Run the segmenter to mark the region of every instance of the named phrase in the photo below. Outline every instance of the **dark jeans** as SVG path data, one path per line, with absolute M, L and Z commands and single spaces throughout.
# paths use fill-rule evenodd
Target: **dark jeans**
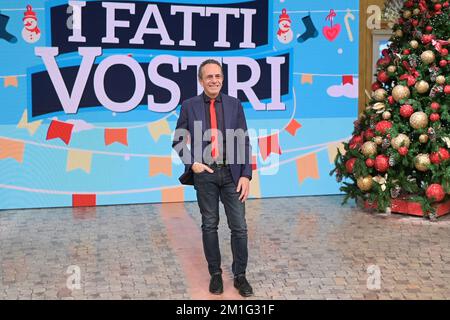
M 248 241 L 247 228 L 245 217 L 245 204 L 239 200 L 240 193 L 236 192 L 236 186 L 232 179 L 231 173 L 228 166 L 225 167 L 213 168 L 214 173 L 210 173 L 206 171 L 198 174 L 194 174 L 194 186 L 197 192 L 197 198 L 202 216 L 202 237 L 205 256 L 208 263 L 208 269 L 210 274 L 221 273 L 221 256 L 219 246 L 218 234 L 219 214 L 219 197 L 224 206 L 229 227 L 231 231 L 231 247 L 233 258 L 232 271 L 235 276 L 245 274 L 248 260 L 248 250 L 247 243 Z

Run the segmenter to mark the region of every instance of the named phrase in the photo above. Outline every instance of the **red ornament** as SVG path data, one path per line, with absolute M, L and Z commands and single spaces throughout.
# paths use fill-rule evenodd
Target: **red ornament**
M 443 160 L 441 161 L 445 161 L 449 159 L 450 159 L 450 154 L 447 149 L 441 147 L 438 152 L 440 157 Z
M 442 186 L 439 184 L 432 184 L 427 188 L 426 193 L 426 195 L 428 199 L 436 202 L 439 202 L 443 200 L 445 196 L 445 193 Z
M 374 166 L 375 162 L 373 159 L 369 158 L 365 161 L 367 167 L 371 168 L 372 167 Z
M 375 169 L 380 172 L 385 172 L 388 170 L 389 166 L 389 157 L 385 155 L 378 155 L 375 160 Z
M 353 172 L 354 162 L 355 164 L 356 158 L 352 158 L 347 161 L 346 162 L 345 166 L 348 173 L 352 174 Z
M 437 113 L 433 113 L 429 116 L 430 120 L 430 121 L 434 122 L 439 121 L 440 117 L 441 116 Z
M 380 71 L 378 74 L 377 79 L 382 83 L 386 83 L 389 79 L 389 75 L 384 71 Z
M 440 154 L 436 152 L 432 152 L 429 157 L 432 164 L 440 164 L 441 160 L 439 155 Z
M 392 124 L 391 122 L 386 120 L 381 120 L 383 121 L 378 122 L 375 128 L 377 132 L 378 130 L 381 134 L 385 134 L 388 129 L 392 128 Z
M 444 88 L 445 95 L 446 94 L 450 94 L 450 85 L 446 85 Z
M 411 8 L 414 4 L 413 1 L 410 0 L 406 2 L 405 5 L 407 8 Z
M 408 153 L 408 148 L 404 146 L 403 146 L 398 149 L 398 153 L 402 156 L 406 156 Z
M 404 104 L 406 105 L 401 106 L 400 111 L 400 115 L 405 118 L 409 118 L 414 112 L 414 110 L 412 106 L 408 104 Z
M 450 153 L 447 150 L 447 149 L 441 147 L 438 152 L 434 152 L 430 154 L 430 161 L 434 164 L 440 164 L 442 160 L 443 161 L 447 161 L 450 157 Z
M 375 134 L 372 129 L 368 128 L 370 129 L 368 129 L 364 132 L 364 136 L 366 140 L 366 141 L 370 141 L 375 135 Z
M 376 90 L 381 88 L 381 83 L 379 82 L 374 82 L 371 87 L 372 89 L 372 91 L 376 91 Z
M 422 39 L 422 43 L 424 44 L 428 44 L 431 43 L 434 38 L 435 38 L 434 35 L 423 35 L 421 41 Z
M 412 20 L 412 25 L 415 27 L 417 27 L 419 23 L 419 21 L 415 19 Z
M 445 8 L 449 7 L 449 3 L 447 0 L 443 5 L 444 9 Z
M 441 60 L 439 63 L 440 66 L 442 67 L 446 67 L 447 65 L 447 61 L 445 60 Z
M 389 50 L 387 49 L 383 49 L 382 51 L 382 55 L 385 57 L 387 57 L 389 54 Z
M 388 102 L 390 105 L 394 105 L 395 103 L 395 99 L 391 96 L 388 97 Z
M 436 102 L 432 102 L 430 106 L 432 110 L 437 111 L 440 109 L 440 104 Z
M 447 56 L 448 54 L 448 50 L 445 48 L 443 48 L 440 52 L 442 56 Z
M 410 54 L 410 50 L 406 49 L 404 50 L 403 51 L 404 56 L 405 55 L 409 55 Z
M 363 141 L 363 140 L 362 136 L 358 136 L 360 135 L 356 136 L 353 136 L 351 140 L 349 141 L 349 145 L 350 149 L 354 149 L 358 148 L 362 145 Z
M 442 5 L 440 4 L 435 4 L 434 8 L 436 12 L 437 11 L 441 11 L 442 7 Z

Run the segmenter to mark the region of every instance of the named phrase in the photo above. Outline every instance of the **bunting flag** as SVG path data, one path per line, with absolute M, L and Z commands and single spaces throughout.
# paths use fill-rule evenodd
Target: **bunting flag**
M 92 154 L 92 153 L 88 151 L 74 150 L 69 150 L 67 160 L 67 164 L 66 171 L 69 172 L 78 169 L 84 170 L 85 172 L 89 174 L 91 170 Z
M 339 150 L 341 153 L 341 154 L 345 155 L 346 151 L 345 150 L 344 144 L 341 142 L 337 142 L 339 143 L 332 143 L 328 145 L 328 151 L 329 161 L 332 165 L 333 164 L 339 149 Z
M 301 78 L 301 84 L 307 84 L 305 83 L 313 84 L 313 75 L 311 74 L 303 74 Z
M 299 184 L 302 184 L 306 178 L 319 179 L 320 179 L 318 166 L 318 162 L 317 155 L 314 153 L 298 158 L 296 162 L 297 164 L 297 173 L 299 181 Z
M 257 198 L 261 198 L 260 179 L 259 174 L 257 170 L 254 170 L 252 174 L 252 178 L 250 181 L 250 189 L 249 196 L 252 197 Z
M 162 202 L 184 202 L 184 188 L 185 187 L 182 186 L 178 187 L 162 189 L 161 191 L 162 197 Z
M 96 206 L 96 195 L 94 194 L 73 194 L 72 197 L 72 206 L 75 207 L 94 206 Z
M 354 85 L 352 84 L 354 84 L 354 80 L 352 75 L 343 75 L 342 80 L 343 85 L 348 84 Z
M 11 140 L 3 138 L 0 138 L 0 159 L 12 158 L 16 160 L 17 162 L 22 163 L 23 163 L 23 159 L 25 146 L 25 143 L 20 141 Z
M 36 121 L 29 123 L 28 121 L 27 110 L 25 109 L 19 122 L 17 126 L 17 128 L 23 128 L 27 129 L 30 135 L 34 135 L 37 130 L 41 125 L 43 121 L 41 120 Z
M 68 145 L 71 139 L 72 132 L 74 125 L 69 123 L 62 122 L 57 120 L 52 120 L 52 121 L 48 129 L 46 140 L 50 140 L 52 139 L 59 138 L 63 141 Z
M 106 128 L 104 132 L 105 144 L 105 145 L 109 145 L 115 142 L 121 143 L 122 144 L 128 146 L 127 136 L 128 130 L 127 128 L 118 128 L 120 129 L 114 128 Z
M 257 168 L 257 155 L 252 155 L 252 160 L 251 164 L 252 166 L 252 171 L 257 170 L 258 166 Z
M 298 129 L 302 127 L 302 125 L 294 119 L 293 118 L 286 128 L 286 131 L 292 135 L 293 136 L 295 136 Z
M 163 119 L 156 122 L 151 123 L 148 125 L 148 129 L 154 141 L 157 142 L 159 139 L 161 135 L 171 135 L 171 131 L 168 123 L 166 119 Z
M 17 87 L 18 87 L 18 80 L 17 76 L 6 76 L 4 79 L 4 87 L 12 86 Z
M 279 136 L 277 132 L 276 134 L 269 136 L 258 138 L 258 143 L 260 152 L 264 162 L 271 153 L 276 153 L 280 155 L 281 155 L 281 149 L 279 145 Z
M 164 174 L 170 177 L 172 176 L 172 159 L 170 156 L 164 157 L 158 157 L 154 156 L 149 158 L 149 175 L 150 177 L 155 176 L 159 174 Z

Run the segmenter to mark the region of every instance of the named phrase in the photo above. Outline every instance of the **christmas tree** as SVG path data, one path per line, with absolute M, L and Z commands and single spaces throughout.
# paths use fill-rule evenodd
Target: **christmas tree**
M 378 210 L 383 212 L 390 208 L 393 198 L 409 199 L 421 204 L 423 212 L 433 215 L 435 211 L 433 204 L 450 200 L 450 116 L 448 110 L 450 99 L 449 57 L 448 53 L 450 32 L 449 1 L 437 0 L 402 0 L 398 19 L 394 25 L 393 32 L 388 49 L 383 50 L 382 56 L 377 63 L 376 81 L 372 85 L 372 96 L 365 110 L 354 123 L 354 130 L 351 140 L 344 144 L 345 152 L 338 152 L 335 161 L 335 168 L 330 174 L 336 174 L 338 182 L 344 181 L 341 190 L 346 193 L 344 203 L 350 198 L 359 199 L 377 204 Z

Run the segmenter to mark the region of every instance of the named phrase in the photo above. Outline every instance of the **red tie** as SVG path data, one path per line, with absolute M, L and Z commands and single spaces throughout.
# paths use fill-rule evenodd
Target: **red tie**
M 217 123 L 216 112 L 214 104 L 215 100 L 211 98 L 210 103 L 210 107 L 211 137 L 212 148 L 211 153 L 213 159 L 216 159 L 218 155 L 218 140 Z

